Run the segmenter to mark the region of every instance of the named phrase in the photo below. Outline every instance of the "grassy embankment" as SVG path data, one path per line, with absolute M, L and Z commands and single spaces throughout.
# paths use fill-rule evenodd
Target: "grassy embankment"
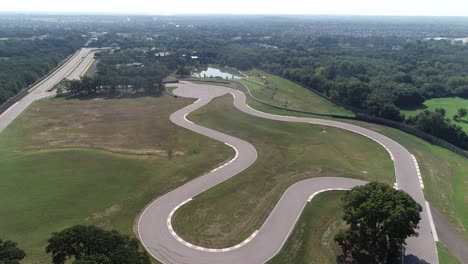
M 273 121 L 250 116 L 239 111 L 232 105 L 232 97 L 228 95 L 218 99 L 188 116 L 190 120 L 203 125 L 243 139 L 253 144 L 258 152 L 258 159 L 254 165 L 242 173 L 196 197 L 189 203 L 177 211 L 172 223 L 180 236 L 189 241 L 198 245 L 217 248 L 231 246 L 241 242 L 261 226 L 286 189 L 294 183 L 307 178 L 326 176 L 335 176 L 380 181 L 393 185 L 394 179 L 393 165 L 388 154 L 380 145 L 369 139 L 353 133 L 333 128 L 326 128 L 326 132 L 322 132 L 322 127 L 315 125 Z
M 292 263 L 335 263 L 339 249 L 333 241 L 334 236 L 345 224 L 341 219 L 343 214 L 341 208 L 341 198 L 344 192 L 334 191 L 318 194 L 305 208 L 294 229 L 289 238 L 279 253 L 267 263 L 273 264 Z M 457 258 L 453 256 L 443 244 L 438 242 L 437 245 L 439 259 L 439 263 L 444 264 L 460 264 Z
M 468 171 L 468 161 L 465 159 L 451 152 L 396 129 L 383 126 L 356 121 L 341 120 L 341 121 L 353 123 L 373 130 L 383 134 L 397 141 L 407 148 L 412 153 L 416 156 L 419 162 L 426 188 L 424 192 L 426 197 L 439 211 L 445 215 L 460 232 L 463 236 L 468 237 L 468 232 L 465 230 L 468 225 L 468 210 L 466 210 L 466 202 L 465 191 L 467 187 L 468 175 L 464 172 Z M 262 104 L 250 98 L 247 98 L 247 103 L 254 108 L 262 111 L 276 114 L 298 116 L 312 116 L 277 109 Z M 309 93 L 297 98 L 296 100 L 301 100 L 303 105 L 307 102 L 304 98 L 317 96 L 313 93 Z M 250 82 L 245 82 L 251 89 L 255 89 L 255 85 Z M 307 254 L 299 257 L 307 260 Z M 445 253 L 442 251 L 441 255 L 442 259 Z M 268 98 L 260 97 L 263 101 Z M 295 87 L 291 83 L 288 87 Z M 284 254 L 283 250 L 280 255 Z M 301 243 L 308 243 L 304 241 Z
M 338 106 L 323 98 L 313 93 L 309 90 L 299 85 L 277 76 L 269 74 L 259 70 L 253 70 L 246 72 L 250 77 L 238 81 L 248 86 L 250 91 L 255 97 L 259 98 L 268 103 L 288 108 L 321 113 L 353 116 L 353 113 L 342 107 Z
M 437 242 L 437 246 L 439 261 L 440 264 L 460 264 L 460 262 L 457 258 L 453 256 L 443 244 L 439 242 Z
M 462 127 L 464 131 L 468 133 L 468 118 L 466 117 L 458 121 L 453 120 L 453 116 L 457 114 L 457 110 L 460 108 L 468 108 L 468 99 L 464 99 L 459 97 L 452 97 L 450 98 L 438 98 L 432 99 L 425 101 L 421 107 L 417 107 L 412 109 L 404 109 L 402 112 L 407 116 L 414 116 L 421 112 L 425 110 L 429 110 L 433 111 L 437 108 L 444 108 L 446 111 L 446 117 L 450 119 L 455 124 Z
M 73 100 L 49 99 L 36 102 L 0 135 L 0 238 L 17 241 L 28 255 L 23 263 L 50 263 L 50 258 L 45 253 L 46 241 L 52 232 L 77 224 L 91 224 L 108 229 L 114 228 L 132 236 L 134 220 L 145 205 L 155 198 L 206 172 L 234 156 L 234 152 L 223 144 L 175 126 L 168 118 L 171 113 L 192 102 L 192 100 L 164 96 L 159 98 Z
M 294 263 L 298 264 L 303 263 L 335 263 L 339 249 L 334 241 L 334 237 L 338 230 L 346 224 L 341 219 L 343 215 L 341 208 L 341 198 L 344 192 L 340 191 L 331 191 L 318 194 L 305 208 L 294 229 L 289 238 L 279 253 L 267 263 L 271 264 Z
M 425 186 L 424 192 L 427 200 L 449 219 L 458 230 L 468 239 L 468 233 L 466 229 L 468 226 L 468 214 L 466 198 L 466 190 L 468 187 L 468 161 L 464 158 L 456 154 L 437 146 L 431 144 L 419 138 L 393 128 L 358 121 L 340 120 L 340 121 L 353 123 L 373 130 L 385 135 L 395 140 L 408 149 L 411 153 L 415 155 L 419 163 Z M 282 115 L 303 116 L 316 117 L 310 115 L 300 114 L 267 106 L 248 97 L 247 103 L 252 107 L 261 111 Z M 307 94 L 296 99 L 301 100 L 303 105 L 307 103 Z M 250 83 L 246 83 L 250 89 L 256 87 Z M 309 97 L 316 97 L 315 93 L 309 92 Z M 287 85 L 291 88 L 297 86 Z M 264 101 L 265 97 L 259 97 Z M 283 79 L 284 83 L 288 81 Z

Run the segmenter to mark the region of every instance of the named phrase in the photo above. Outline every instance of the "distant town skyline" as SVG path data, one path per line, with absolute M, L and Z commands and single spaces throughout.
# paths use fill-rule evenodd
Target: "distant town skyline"
M 189 0 L 157 1 L 138 0 L 128 1 L 113 1 L 107 0 L 93 1 L 89 0 L 73 1 L 47 0 L 17 0 L 13 1 L 5 1 L 0 7 L 0 12 L 31 13 L 39 12 L 44 13 L 100 13 L 164 15 L 177 14 L 300 14 L 323 15 L 366 15 L 389 16 L 468 16 L 468 1 L 464 0 L 355 0 L 303 0 L 275 1 L 259 0 L 255 1 L 239 0 L 235 2 L 229 2 L 210 0 L 201 0 L 197 1 Z

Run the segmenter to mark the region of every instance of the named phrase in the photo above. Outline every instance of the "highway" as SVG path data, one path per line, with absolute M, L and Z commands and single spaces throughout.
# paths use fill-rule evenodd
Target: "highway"
M 0 115 L 0 133 L 32 103 L 37 100 L 47 97 L 56 95 L 54 91 L 50 92 L 48 90 L 52 89 L 56 84 L 66 77 L 69 79 L 79 79 L 82 72 L 92 60 L 94 56 L 94 50 L 87 48 L 83 48 L 78 51 L 61 66 L 42 81 L 30 89 L 30 92 L 25 96 Z
M 170 120 L 177 125 L 195 132 L 225 143 L 236 151 L 235 157 L 227 163 L 200 177 L 195 179 L 160 197 L 146 207 L 138 219 L 138 232 L 140 240 L 151 255 L 163 263 L 189 263 L 194 264 L 221 263 L 264 263 L 273 257 L 279 251 L 289 235 L 307 202 L 318 192 L 333 189 L 348 189 L 366 183 L 362 181 L 352 179 L 332 177 L 313 178 L 299 182 L 289 187 L 260 229 L 240 244 L 228 248 L 218 249 L 203 248 L 183 240 L 172 229 L 172 216 L 180 206 L 196 198 L 196 196 L 245 170 L 255 162 L 257 155 L 255 148 L 248 142 L 198 125 L 187 119 L 187 115 L 210 102 L 213 98 L 228 94 L 233 96 L 235 107 L 243 112 L 257 117 L 286 122 L 300 122 L 335 127 L 358 133 L 375 141 L 386 149 L 394 163 L 397 186 L 411 195 L 423 208 L 418 231 L 420 236 L 407 239 L 407 245 L 405 253 L 405 263 L 439 263 L 435 242 L 436 238 L 429 209 L 425 200 L 418 174 L 419 170 L 411 153 L 398 143 L 391 139 L 376 132 L 355 125 L 329 120 L 273 115 L 252 109 L 246 103 L 246 97 L 243 92 L 225 87 L 182 82 L 173 92 L 177 96 L 199 99 L 196 102 L 175 112 L 170 116 Z

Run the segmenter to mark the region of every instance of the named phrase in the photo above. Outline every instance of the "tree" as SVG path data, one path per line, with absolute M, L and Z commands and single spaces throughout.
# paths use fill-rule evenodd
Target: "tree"
M 393 120 L 401 122 L 404 118 L 404 116 L 400 113 L 400 109 L 395 106 L 394 104 L 383 98 L 378 96 L 374 96 L 369 96 L 365 103 L 365 108 L 370 114 L 375 116 Z
M 62 264 L 72 259 L 74 264 L 150 264 L 150 260 L 146 252 L 139 251 L 139 242 L 135 239 L 131 239 L 127 236 L 121 234 L 116 231 L 106 231 L 93 226 L 86 226 L 78 225 L 53 234 L 49 240 L 46 248 L 46 252 L 52 254 L 52 264 Z
M 190 76 L 191 73 L 190 72 L 189 68 L 183 67 L 179 67 L 177 71 L 176 70 L 176 74 L 182 77 L 186 77 Z
M 382 183 L 371 182 L 365 185 L 356 187 L 346 192 L 342 199 L 344 212 L 343 220 L 349 225 L 348 229 L 342 231 L 335 237 L 335 241 L 342 247 L 344 258 L 352 258 L 355 260 L 376 263 L 392 263 L 398 259 L 401 247 L 405 242 L 405 238 L 417 235 L 416 229 L 421 218 L 420 213 L 423 208 L 406 193 Z
M 424 111 L 415 116 L 409 117 L 406 121 L 406 123 L 415 128 L 432 135 L 438 137 L 462 148 L 468 149 L 468 136 L 461 127 L 451 123 L 450 119 L 446 118 L 438 111 L 433 112 L 428 110 L 424 110 Z M 453 118 L 457 121 L 460 117 L 456 114 Z
M 446 110 L 443 108 L 437 108 L 436 107 L 435 112 L 440 114 L 441 116 L 445 117 L 446 113 Z
M 418 105 L 424 102 L 425 99 L 419 90 L 412 85 L 408 84 L 403 84 L 403 83 L 397 85 L 392 92 L 393 100 L 395 104 L 396 105 L 400 107 L 403 106 L 411 106 Z
M 349 105 L 356 107 L 361 107 L 367 98 L 371 91 L 371 89 L 368 84 L 357 79 L 351 78 L 345 82 L 341 83 L 336 86 L 337 94 L 332 94 L 332 98 L 339 100 Z
M 9 240 L 3 241 L 0 239 L 0 263 L 5 264 L 19 264 L 20 262 L 26 255 L 24 251 L 18 248 L 16 243 L 14 242 Z
M 457 110 L 457 114 L 459 118 L 460 119 L 465 118 L 463 117 L 467 116 L 468 111 L 467 110 L 466 108 L 460 108 Z

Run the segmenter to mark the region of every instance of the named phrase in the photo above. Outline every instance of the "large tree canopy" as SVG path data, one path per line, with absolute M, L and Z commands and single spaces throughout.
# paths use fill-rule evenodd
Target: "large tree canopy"
M 121 234 L 116 231 L 106 231 L 93 226 L 86 226 L 78 225 L 53 234 L 48 241 L 46 252 L 52 254 L 52 263 L 57 264 L 69 263 L 68 260 L 73 260 L 75 264 L 150 264 L 150 260 L 147 253 L 139 250 L 139 242 L 135 239 L 131 239 L 127 236 Z
M 356 187 L 346 193 L 343 198 L 344 220 L 349 226 L 349 228 L 340 232 L 335 238 L 338 244 L 342 247 L 345 258 L 353 258 L 354 260 L 378 263 L 391 263 L 397 261 L 401 247 L 405 242 L 405 238 L 417 235 L 416 229 L 421 218 L 420 213 L 422 210 L 421 206 L 406 193 L 402 191 L 394 189 L 386 184 L 373 182 L 365 185 Z
M 0 263 L 3 264 L 19 264 L 20 262 L 26 255 L 24 251 L 18 248 L 16 243 L 12 241 L 6 240 L 8 241 L 2 241 L 0 238 Z

